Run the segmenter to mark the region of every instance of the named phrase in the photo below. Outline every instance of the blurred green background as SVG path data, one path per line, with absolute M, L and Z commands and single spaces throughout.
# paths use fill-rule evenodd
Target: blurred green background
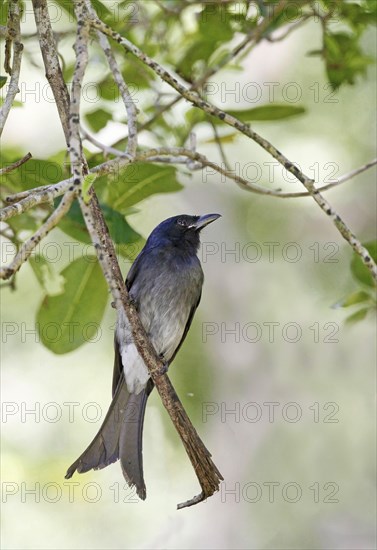
M 65 470 L 90 442 L 110 404 L 115 313 L 108 303 L 96 340 L 67 355 L 54 355 L 38 342 L 34 316 L 44 296 L 29 265 L 22 266 L 14 293 L 9 287 L 1 290 L 2 326 L 1 376 L 2 412 L 2 547 L 10 549 L 118 549 L 122 548 L 311 549 L 375 549 L 375 319 L 371 315 L 358 324 L 344 324 L 349 311 L 330 307 L 358 287 L 349 270 L 352 251 L 318 207 L 309 199 L 280 200 L 247 193 L 219 176 L 199 171 L 180 178 L 185 188 L 178 193 L 154 195 L 142 202 L 128 220 L 144 238 L 164 218 L 181 213 L 198 214 L 217 212 L 223 217 L 203 232 L 201 254 L 205 278 L 202 300 L 189 334 L 169 374 L 188 412 L 225 479 L 219 492 L 205 503 L 178 512 L 175 505 L 200 492 L 194 472 L 155 391 L 148 404 L 144 432 L 144 469 L 148 497 L 141 503 L 125 485 L 119 464 L 64 481 Z M 252 126 L 309 174 L 315 164 L 322 182 L 335 166 L 335 178 L 375 157 L 375 118 L 371 113 L 376 94 L 374 65 L 354 87 L 341 88 L 328 103 L 328 90 L 321 60 L 304 56 L 309 41 L 315 49 L 320 41 L 319 26 L 311 23 L 282 42 L 261 44 L 244 59 L 242 72 L 226 71 L 213 78 L 220 92 L 211 99 L 227 109 L 250 107 L 240 94 L 221 96 L 221 91 L 244 89 L 249 82 L 258 83 L 262 92 L 261 104 L 268 102 L 269 83 L 275 82 L 275 100 L 284 102 L 287 83 L 300 90 L 307 115 L 280 122 L 256 123 Z M 53 103 L 29 92 L 22 109 L 12 111 L 4 133 L 4 143 L 44 159 L 63 148 L 63 138 Z M 326 194 L 329 200 L 362 242 L 374 238 L 375 216 L 375 173 L 371 170 Z M 233 169 L 257 163 L 264 172 L 259 184 L 268 183 L 270 157 L 252 142 L 242 138 L 224 146 Z M 68 263 L 69 237 L 57 229 L 42 243 L 64 251 L 53 269 L 60 272 Z M 43 69 L 24 63 L 21 79 L 29 91 L 45 85 Z M 198 150 L 222 162 L 206 125 L 197 130 Z M 99 136 L 109 145 L 124 134 L 124 125 L 114 121 Z M 287 183 L 276 163 L 272 187 L 300 191 L 299 183 Z M 362 42 L 366 52 L 375 52 L 376 34 L 369 31 Z M 27 32 L 35 32 L 31 15 L 24 21 Z M 88 70 L 95 76 L 99 69 L 94 58 Z M 130 264 L 123 258 L 120 263 L 125 276 Z M 84 102 L 84 113 L 94 109 L 89 101 Z M 82 252 L 82 245 L 74 249 L 76 259 Z M 175 115 L 184 121 L 183 111 L 178 108 Z M 256 242 L 261 256 L 255 261 Z

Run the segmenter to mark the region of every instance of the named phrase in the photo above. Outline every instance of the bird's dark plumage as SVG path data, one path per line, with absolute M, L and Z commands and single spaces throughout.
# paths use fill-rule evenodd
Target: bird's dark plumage
M 165 220 L 154 229 L 130 270 L 126 280 L 126 285 L 130 296 L 135 304 L 142 323 L 157 353 L 167 365 L 171 363 L 185 338 L 200 300 L 203 281 L 203 273 L 197 254 L 200 242 L 199 235 L 202 228 L 218 218 L 218 213 L 202 216 L 181 215 Z M 122 312 L 118 317 L 115 338 L 115 357 L 113 379 L 113 399 L 102 426 L 90 445 L 67 471 L 66 478 L 70 478 L 76 470 L 80 473 L 93 469 L 100 469 L 120 459 L 124 477 L 130 486 L 135 486 L 138 494 L 142 499 L 146 499 L 146 490 L 143 476 L 142 453 L 142 433 L 146 403 L 153 386 L 146 367 L 134 344 L 128 320 Z

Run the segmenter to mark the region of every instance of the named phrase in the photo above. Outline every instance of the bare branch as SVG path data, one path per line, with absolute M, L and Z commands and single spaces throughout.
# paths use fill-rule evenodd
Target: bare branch
M 34 15 L 36 23 L 40 47 L 46 72 L 46 77 L 51 87 L 57 107 L 65 136 L 67 146 L 69 142 L 69 121 L 67 115 L 69 112 L 69 95 L 67 87 L 65 83 L 60 65 L 55 42 L 54 36 L 52 31 L 50 19 L 46 0 L 32 0 Z
M 80 105 L 82 85 L 88 61 L 88 52 L 87 48 L 90 30 L 86 15 L 85 5 L 83 0 L 75 0 L 74 6 L 77 22 L 77 31 L 74 49 L 76 55 L 74 72 L 72 82 L 69 116 L 69 153 L 74 186 L 78 189 L 78 194 L 81 195 L 81 186 L 84 174 L 84 163 L 81 138 L 80 137 Z
M 46 202 L 52 201 L 54 198 L 63 194 L 69 190 L 73 190 L 72 179 L 71 178 L 49 186 L 44 186 L 30 191 L 26 191 L 6 198 L 6 202 L 12 202 L 12 199 L 22 197 L 19 201 L 0 210 L 0 221 L 4 221 L 16 215 L 19 215 L 33 207 Z
M 28 161 L 32 156 L 30 152 L 24 156 L 24 157 L 5 167 L 0 169 L 0 176 L 1 176 L 12 171 L 16 169 Z
M 289 26 L 287 30 L 278 36 L 276 37 L 266 37 L 266 40 L 273 43 L 278 42 L 283 40 L 298 28 L 302 26 L 305 22 L 307 22 L 309 18 L 313 16 L 313 14 L 305 14 L 298 22 L 293 24 Z
M 94 145 L 99 149 L 102 150 L 105 155 L 114 155 L 118 157 L 127 157 L 127 153 L 120 151 L 120 150 L 110 146 L 105 145 L 100 142 L 95 138 L 88 133 L 85 129 L 81 128 L 81 133 L 83 138 L 90 142 Z
M 373 160 L 358 168 L 353 170 L 350 172 L 333 181 L 319 189 L 319 191 L 323 191 L 334 188 L 335 187 L 353 178 L 357 175 L 369 169 L 377 164 L 377 159 L 373 159 Z
M 137 110 L 128 87 L 124 80 L 112 51 L 107 37 L 99 31 L 97 31 L 99 42 L 103 50 L 108 61 L 108 63 L 123 100 L 127 114 L 128 134 L 128 138 L 126 152 L 129 156 L 134 157 L 137 149 Z M 94 15 L 94 10 L 91 11 Z

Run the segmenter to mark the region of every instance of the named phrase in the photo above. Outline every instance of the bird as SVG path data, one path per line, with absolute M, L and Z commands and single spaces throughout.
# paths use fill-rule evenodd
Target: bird
M 200 301 L 204 276 L 200 261 L 197 255 L 200 244 L 200 233 L 202 229 L 219 218 L 221 214 L 207 214 L 202 216 L 182 215 L 171 217 L 161 222 L 152 232 L 129 270 L 125 283 L 130 299 L 136 308 L 142 324 L 157 354 L 164 364 L 164 372 L 168 369 L 185 339 Z M 154 386 L 153 382 L 133 340 L 131 326 L 123 310 L 118 313 L 114 338 L 115 357 L 114 362 L 111 404 L 100 429 L 88 447 L 67 471 L 65 478 L 70 479 L 75 471 L 79 473 L 101 469 L 120 459 L 123 476 L 130 487 L 135 487 L 136 492 L 143 501 L 147 497 L 143 469 L 142 441 L 145 410 L 148 398 Z

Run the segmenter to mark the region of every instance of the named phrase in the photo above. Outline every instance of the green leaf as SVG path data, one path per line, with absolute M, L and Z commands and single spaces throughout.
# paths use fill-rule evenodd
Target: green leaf
M 0 181 L 14 191 L 20 191 L 30 189 L 36 187 L 59 182 L 64 179 L 63 167 L 59 164 L 53 161 L 47 160 L 42 160 L 31 158 L 29 161 L 11 172 L 2 176 Z
M 30 257 L 29 262 L 39 283 L 48 295 L 60 294 L 63 290 L 64 278 L 54 272 L 51 262 L 47 261 L 41 254 L 36 254 Z
M 335 309 L 342 307 L 343 308 L 349 307 L 354 305 L 357 304 L 370 300 L 371 298 L 370 294 L 364 291 L 357 291 L 350 294 L 343 299 L 336 303 L 333 307 Z
M 112 13 L 103 3 L 98 0 L 93 0 L 92 2 L 93 6 L 97 13 L 100 19 L 106 19 Z M 55 0 L 55 2 L 65 10 L 70 16 L 70 18 L 74 18 L 74 7 L 72 3 L 65 0 Z
M 20 216 L 16 216 L 7 220 L 7 223 L 12 229 L 16 234 L 20 231 L 25 230 L 35 232 L 40 225 L 40 220 L 37 220 L 33 213 L 29 211 L 30 212 L 26 212 Z
M 232 132 L 222 136 L 211 138 L 203 141 L 203 143 L 217 143 L 218 141 L 224 144 L 228 143 L 232 143 L 240 136 L 239 132 Z
M 106 205 L 101 205 L 102 210 L 112 238 L 115 243 L 134 243 L 140 241 L 141 237 L 139 233 L 134 230 L 128 223 L 123 215 Z
M 101 208 L 103 212 L 111 237 L 116 245 L 116 250 L 129 259 L 134 259 L 142 247 L 144 242 L 140 234 L 135 231 L 128 223 L 123 215 L 106 205 L 101 204 Z M 58 227 L 72 238 L 86 244 L 90 244 L 91 240 L 86 228 L 79 204 L 76 200 L 71 207 L 68 213 L 60 222 Z
M 64 62 L 62 67 L 63 71 L 63 75 L 65 82 L 71 82 L 74 72 L 75 64 L 73 63 L 68 64 L 68 65 Z
M 296 106 L 280 104 L 271 104 L 247 109 L 241 109 L 227 110 L 226 112 L 230 115 L 235 117 L 243 122 L 266 121 L 280 120 L 304 114 L 307 110 L 302 106 Z M 217 118 L 213 117 L 209 117 L 206 113 L 198 109 L 193 109 L 187 112 L 186 117 L 187 122 L 193 127 L 196 124 L 209 120 L 217 125 L 223 124 L 223 122 Z
M 361 283 L 370 287 L 375 287 L 375 283 L 373 278 L 370 272 L 361 259 L 355 252 L 351 262 L 351 271 L 354 277 Z M 377 240 L 375 240 L 362 244 L 368 251 L 374 261 L 377 262 Z
M 109 75 L 99 82 L 97 86 L 99 90 L 101 97 L 105 99 L 113 102 L 119 99 L 119 90 L 112 76 Z
M 354 2 L 341 2 L 338 8 L 340 17 L 346 20 L 349 25 L 355 29 L 359 29 L 376 22 L 377 8 L 377 4 L 376 0 L 372 0 L 372 2 L 364 2 L 364 5 L 361 5 Z
M 122 75 L 129 88 L 130 93 L 134 100 L 136 95 L 140 89 L 151 88 L 153 82 L 156 78 L 156 74 L 148 67 L 140 67 L 140 65 L 136 66 L 134 60 L 127 59 L 127 64 L 123 67 L 122 71 Z
M 9 1 L 10 0 L 6 0 L 0 4 L 0 25 L 6 26 L 8 17 Z
M 331 85 L 334 90 L 340 87 L 343 83 L 354 84 L 357 75 L 365 73 L 367 66 L 375 60 L 369 56 L 364 55 L 358 43 L 358 35 L 347 34 L 343 32 L 334 33 L 326 32 L 324 39 L 324 55 L 326 62 L 327 75 Z
M 99 326 L 102 319 L 108 298 L 107 285 L 98 262 L 94 256 L 86 256 L 73 261 L 61 273 L 65 280 L 64 291 L 56 296 L 45 296 L 37 313 L 37 324 L 41 341 L 51 351 L 57 354 L 63 354 L 74 350 L 98 335 Z
M 364 320 L 370 308 L 364 308 L 362 309 L 361 309 L 355 313 L 346 318 L 346 323 L 348 324 L 352 324 L 359 321 Z
M 116 251 L 124 257 L 133 261 L 141 250 L 145 243 L 145 242 L 141 235 L 130 226 L 122 214 L 105 205 L 101 205 L 110 234 L 116 246 Z
M 93 131 L 97 132 L 104 127 L 105 127 L 109 120 L 112 120 L 112 114 L 105 110 L 101 108 L 86 114 L 85 119 Z
M 85 176 L 83 181 L 82 184 L 82 193 L 83 199 L 85 203 L 88 203 L 90 199 L 89 195 L 89 191 L 90 189 L 97 177 L 97 174 L 93 173 L 90 173 Z
M 92 0 L 92 4 L 97 14 L 100 19 L 103 19 L 111 15 L 111 11 L 103 4 L 105 3 L 98 0 Z
M 218 5 L 214 2 L 207 5 L 197 14 L 198 28 L 197 33 L 192 33 L 186 37 L 186 41 L 188 48 L 176 68 L 177 73 L 189 80 L 193 78 L 193 72 L 194 64 L 200 60 L 204 62 L 208 65 L 208 61 L 217 48 L 230 41 L 233 37 L 233 31 L 231 25 L 231 20 L 225 4 Z
M 0 89 L 5 85 L 7 81 L 7 77 L 5 76 L 1 76 L 0 74 Z
M 244 122 L 255 121 L 267 121 L 284 119 L 303 114 L 307 111 L 303 106 L 297 106 L 274 104 L 270 104 L 244 110 L 227 110 L 228 113 L 233 116 Z
M 121 212 L 151 195 L 157 193 L 164 193 L 177 191 L 184 187 L 176 180 L 176 168 L 169 166 L 160 166 L 156 164 L 148 163 L 138 163 L 126 167 L 117 177 L 115 181 L 109 183 L 107 202 L 112 208 Z

